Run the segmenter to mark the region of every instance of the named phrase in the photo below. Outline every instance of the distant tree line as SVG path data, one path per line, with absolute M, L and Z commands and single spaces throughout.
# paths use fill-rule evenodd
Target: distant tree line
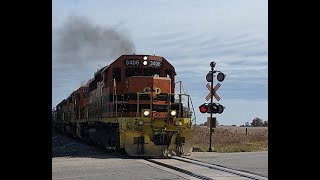
M 252 122 L 251 123 L 247 122 L 246 121 L 245 125 L 240 125 L 240 127 L 268 127 L 268 120 L 264 121 L 263 120 L 263 119 L 256 117 L 252 120 Z M 201 126 L 207 126 L 207 122 L 205 122 L 203 123 L 198 124 Z M 216 125 L 217 126 L 219 126 L 219 122 L 217 120 Z M 237 125 L 233 125 L 231 126 L 235 126 Z M 222 124 L 221 126 L 223 126 Z
M 251 123 L 247 122 L 246 121 L 245 125 L 241 125 L 241 127 L 245 127 L 243 126 L 248 127 L 268 127 L 268 120 L 264 121 L 260 118 L 256 117 L 255 117 L 252 121 Z

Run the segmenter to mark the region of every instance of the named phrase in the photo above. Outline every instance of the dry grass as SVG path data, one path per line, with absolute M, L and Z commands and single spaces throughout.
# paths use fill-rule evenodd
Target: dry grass
M 212 134 L 212 149 L 216 152 L 239 152 L 262 151 L 268 151 L 268 127 L 247 127 L 248 132 L 246 136 L 246 127 L 222 126 L 218 126 L 220 127 L 215 128 Z M 194 151 L 208 151 L 209 147 L 209 128 L 202 126 L 198 126 L 193 128 L 193 133 Z

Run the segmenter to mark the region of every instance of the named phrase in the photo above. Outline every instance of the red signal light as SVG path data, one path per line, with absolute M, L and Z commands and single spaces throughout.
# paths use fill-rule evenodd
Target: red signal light
M 207 109 L 206 106 L 202 106 L 200 109 L 201 112 L 204 113 L 208 110 Z
M 203 104 L 200 106 L 199 105 L 199 109 L 201 113 L 207 113 L 208 108 L 207 105 Z

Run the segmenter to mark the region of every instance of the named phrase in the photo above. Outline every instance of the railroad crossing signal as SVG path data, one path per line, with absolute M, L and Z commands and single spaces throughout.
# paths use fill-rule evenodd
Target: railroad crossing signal
M 223 112 L 224 108 L 223 106 L 217 103 L 213 103 L 213 96 L 215 97 L 218 102 L 221 99 L 219 95 L 216 92 L 219 88 L 221 86 L 220 83 L 216 83 L 218 84 L 213 88 L 213 83 L 214 73 L 219 72 L 217 76 L 217 80 L 220 82 L 221 82 L 225 79 L 225 75 L 220 71 L 214 70 L 214 68 L 216 64 L 213 60 L 210 64 L 211 68 L 211 72 L 210 70 L 206 77 L 206 80 L 211 83 L 211 86 L 208 82 L 206 86 L 208 88 L 209 92 L 205 99 L 208 101 L 210 99 L 211 99 L 211 103 L 205 103 L 199 106 L 199 109 L 201 113 L 210 113 L 210 120 L 212 120 L 213 119 L 212 114 L 216 114 L 217 113 L 221 114 Z M 212 143 L 212 124 L 214 123 L 210 123 L 210 143 L 209 152 L 212 152 L 211 141 Z
M 219 82 L 212 90 L 212 88 L 208 82 L 206 86 L 210 92 L 209 93 L 206 97 L 205 99 L 208 101 L 211 97 L 211 92 L 213 95 L 217 100 L 218 102 L 221 98 L 220 97 L 216 92 L 220 87 L 221 85 Z

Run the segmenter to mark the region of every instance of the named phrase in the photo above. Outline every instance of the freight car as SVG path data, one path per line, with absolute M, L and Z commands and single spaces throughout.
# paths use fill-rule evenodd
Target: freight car
M 67 98 L 61 101 L 55 108 L 55 125 L 58 132 L 66 134 L 99 144 L 107 148 L 111 148 L 119 150 L 124 150 L 130 156 L 175 156 L 190 155 L 192 151 L 192 144 L 191 118 L 189 101 L 190 95 L 181 93 L 181 83 L 180 86 L 180 93 L 175 93 L 175 78 L 176 74 L 175 69 L 164 57 L 152 55 L 134 55 L 123 55 L 108 65 L 98 70 L 94 73 L 94 77 L 89 80 L 87 84 L 82 86 L 76 90 Z M 188 103 L 182 103 L 182 100 L 187 100 Z

